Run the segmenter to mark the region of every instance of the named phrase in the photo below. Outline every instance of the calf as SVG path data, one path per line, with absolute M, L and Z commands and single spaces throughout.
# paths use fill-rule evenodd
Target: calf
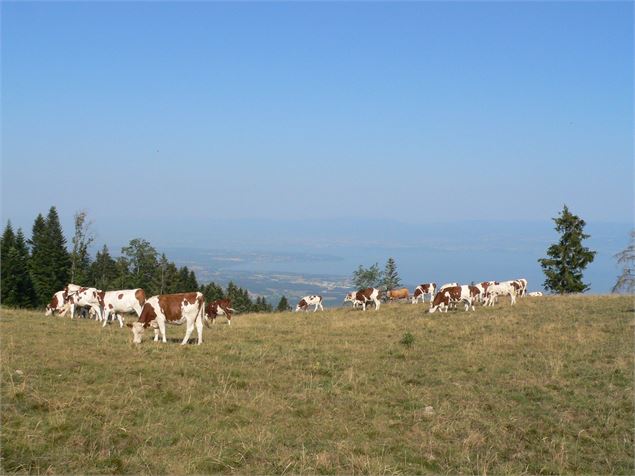
M 154 341 L 158 341 L 161 334 L 163 344 L 167 342 L 165 323 L 180 325 L 186 323 L 186 333 L 181 345 L 186 345 L 196 325 L 198 344 L 202 343 L 203 320 L 205 309 L 205 300 L 203 294 L 199 292 L 184 293 L 153 296 L 145 301 L 138 321 L 133 324 L 126 324 L 133 329 L 133 343 L 141 343 L 145 328 L 152 326 L 155 333 Z
M 228 325 L 232 323 L 231 322 L 232 312 L 236 312 L 231 306 L 231 301 L 228 299 L 221 299 L 210 302 L 206 305 L 205 310 L 205 320 L 206 326 L 211 318 L 212 324 L 215 323 L 216 318 L 218 315 L 222 315 L 226 316 Z
M 104 308 L 103 325 L 105 327 L 108 321 L 109 314 L 113 314 L 113 319 L 116 317 L 120 323 L 120 327 L 123 327 L 123 320 L 120 314 L 135 312 L 139 317 L 146 299 L 144 289 L 138 288 L 134 289 L 113 291 L 101 292 L 100 296 L 102 300 Z
M 65 296 L 65 291 L 62 290 L 55 293 L 52 297 L 50 303 L 46 307 L 45 316 L 49 316 L 56 312 L 62 317 L 70 308 L 70 304 L 68 300 Z
M 407 288 L 403 288 L 399 289 L 389 290 L 386 293 L 386 297 L 391 300 L 396 299 L 408 299 L 409 297 L 409 292 Z
M 355 292 L 348 293 L 345 298 L 344 302 L 352 302 L 354 307 L 361 304 L 363 311 L 365 311 L 367 303 L 371 301 L 375 303 L 375 310 L 378 311 L 380 307 L 379 294 L 379 290 L 375 288 L 367 288 L 362 290 Z
M 314 312 L 316 312 L 318 307 L 323 311 L 322 299 L 323 300 L 322 296 L 316 295 L 312 295 L 310 296 L 306 296 L 301 299 L 295 309 L 295 313 L 301 310 L 308 311 L 308 305 L 315 305 Z
M 469 285 L 463 285 L 461 286 L 452 286 L 444 288 L 436 294 L 429 312 L 433 313 L 438 309 L 442 312 L 447 311 L 451 303 L 465 302 L 465 311 L 467 311 L 471 308 L 474 312 L 474 301 L 478 298 L 479 290 L 477 287 Z
M 437 287 L 436 283 L 425 283 L 416 287 L 413 294 L 412 300 L 412 304 L 416 304 L 420 297 L 422 302 L 425 302 L 425 296 L 427 293 L 430 297 L 430 303 L 432 303 L 433 298 L 436 291 Z

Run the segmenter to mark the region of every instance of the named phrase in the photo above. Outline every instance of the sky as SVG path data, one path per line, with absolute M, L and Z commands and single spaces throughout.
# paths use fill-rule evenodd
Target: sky
M 87 210 L 104 241 L 146 236 L 167 246 L 181 244 L 165 236 L 200 236 L 197 246 L 214 245 L 204 234 L 216 220 L 268 221 L 395 220 L 413 225 L 480 221 L 549 223 L 565 204 L 589 222 L 633 224 L 633 2 L 315 2 L 191 2 L 2 2 L 2 219 L 29 230 L 36 214 L 56 205 L 67 230 L 75 210 Z

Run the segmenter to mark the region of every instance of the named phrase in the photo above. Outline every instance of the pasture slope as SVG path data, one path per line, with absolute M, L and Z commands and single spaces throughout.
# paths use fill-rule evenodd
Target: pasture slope
M 46 318 L 40 313 L 3 309 L 1 318 L 2 424 L 2 473 L 108 473 L 179 474 L 223 473 L 266 474 L 364 473 L 369 474 L 471 473 L 552 474 L 557 473 L 634 474 L 633 345 L 633 298 L 612 296 L 523 298 L 516 307 L 504 304 L 472 313 L 425 314 L 428 305 L 387 304 L 378 313 L 338 309 L 322 313 L 237 315 L 230 327 L 222 321 L 204 332 L 204 345 L 178 346 L 185 329 L 168 327 L 169 344 L 132 344 L 130 330 L 111 325 L 102 330 L 95 321 Z

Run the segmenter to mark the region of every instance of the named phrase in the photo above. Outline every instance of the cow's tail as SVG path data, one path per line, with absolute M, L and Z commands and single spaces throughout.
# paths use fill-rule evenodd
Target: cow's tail
M 203 299 L 199 306 L 199 308 L 196 319 L 197 323 L 200 322 L 201 326 L 204 322 L 208 328 L 209 327 L 208 323 L 208 319 L 205 312 L 206 302 L 205 304 L 205 299 Z
M 237 313 L 239 312 L 234 309 L 230 307 L 227 308 L 227 309 L 232 312 Z

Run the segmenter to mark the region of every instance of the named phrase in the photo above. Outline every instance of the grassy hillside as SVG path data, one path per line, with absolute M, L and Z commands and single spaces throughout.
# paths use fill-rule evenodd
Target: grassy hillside
M 231 326 L 222 323 L 204 331 L 204 345 L 178 346 L 184 327 L 168 327 L 169 344 L 158 344 L 146 339 L 139 347 L 131 343 L 131 331 L 113 326 L 101 329 L 96 322 L 49 318 L 37 313 L 3 309 L 0 321 L 2 394 L 2 468 L 4 472 L 57 473 L 418 473 L 574 473 L 633 474 L 633 332 L 635 323 L 632 299 L 621 297 L 524 298 L 513 308 L 505 304 L 471 313 L 425 314 L 425 305 L 391 304 L 377 312 L 342 309 L 313 314 L 237 315 Z

